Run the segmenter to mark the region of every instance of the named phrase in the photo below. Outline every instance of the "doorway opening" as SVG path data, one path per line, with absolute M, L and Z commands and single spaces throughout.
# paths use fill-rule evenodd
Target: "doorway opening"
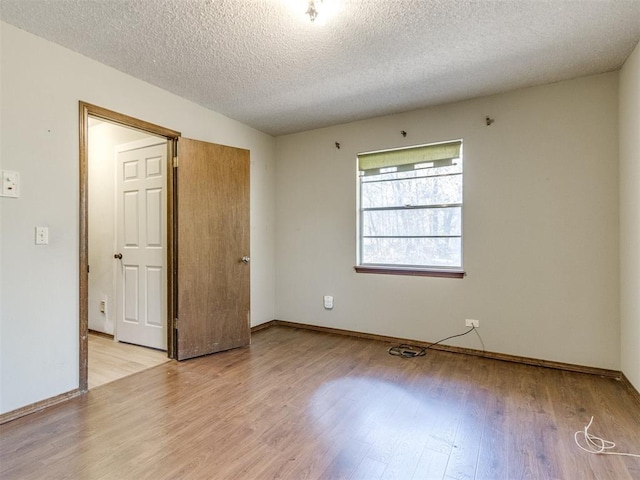
M 79 389 L 86 392 L 89 386 L 89 344 L 93 346 L 95 358 L 111 356 L 114 375 L 124 376 L 128 368 L 120 368 L 118 359 L 126 355 L 137 358 L 141 368 L 159 360 L 156 355 L 135 349 L 134 344 L 165 351 L 164 358 L 174 358 L 173 312 L 173 277 L 166 272 L 173 272 L 173 183 L 173 157 L 180 133 L 80 101 L 80 356 Z M 91 366 L 96 378 L 90 383 L 94 386 L 105 379 L 105 369 Z M 114 346 L 104 342 L 106 335 L 131 345 Z M 89 331 L 95 332 L 90 339 Z
M 155 140 L 134 140 L 116 149 L 116 170 L 127 188 L 114 187 L 119 203 L 117 247 L 103 255 L 119 269 L 115 277 L 123 282 L 117 286 L 116 306 L 125 321 L 121 323 L 116 315 L 114 330 L 117 336 L 133 343 L 146 344 L 148 333 L 156 337 L 149 345 L 155 348 L 166 348 L 168 358 L 183 360 L 250 345 L 250 150 L 181 137 L 180 133 L 80 101 L 80 266 L 79 391 L 86 392 L 88 388 L 89 283 L 89 229 L 91 217 L 89 207 L 89 118 L 142 132 Z M 157 335 L 158 329 L 145 330 L 142 334 L 136 325 L 144 321 L 154 327 L 166 324 L 166 344 Z M 139 151 L 148 147 L 155 149 L 148 155 L 138 156 Z M 177 157 L 178 139 L 180 143 L 180 174 Z M 158 262 L 158 251 L 166 263 L 161 266 Z M 165 180 L 159 179 L 161 171 L 166 171 Z M 106 319 L 98 317 L 98 322 L 107 325 Z M 164 206 L 167 217 L 159 216 Z M 164 241 L 163 251 L 157 247 Z M 148 221 L 140 221 L 145 215 Z
M 88 280 L 88 389 L 129 375 L 167 361 L 166 308 L 166 179 L 167 139 L 89 116 L 88 149 L 88 255 L 89 259 Z

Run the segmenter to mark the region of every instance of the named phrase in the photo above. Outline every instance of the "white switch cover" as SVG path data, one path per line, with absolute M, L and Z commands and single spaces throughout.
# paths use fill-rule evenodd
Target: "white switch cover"
M 36 245 L 44 245 L 48 244 L 48 227 L 36 227 L 36 237 L 35 241 Z
M 19 197 L 19 173 L 12 171 L 2 171 L 2 183 L 0 192 L 1 196 L 8 197 Z
M 324 308 L 327 309 L 332 309 L 334 305 L 334 300 L 333 296 L 324 296 L 323 299 Z

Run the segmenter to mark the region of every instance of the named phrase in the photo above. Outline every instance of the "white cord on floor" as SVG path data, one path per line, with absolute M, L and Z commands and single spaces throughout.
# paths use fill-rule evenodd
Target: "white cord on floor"
M 636 457 L 640 458 L 640 454 L 625 453 L 619 452 L 612 452 L 606 451 L 614 448 L 616 443 L 605 440 L 590 433 L 588 431 L 593 421 L 594 417 L 592 415 L 590 422 L 585 426 L 584 430 L 575 432 L 574 437 L 575 441 L 579 448 L 589 453 L 596 454 L 601 454 L 625 456 Z M 582 446 L 579 441 L 578 438 L 581 433 L 584 437 L 587 447 Z

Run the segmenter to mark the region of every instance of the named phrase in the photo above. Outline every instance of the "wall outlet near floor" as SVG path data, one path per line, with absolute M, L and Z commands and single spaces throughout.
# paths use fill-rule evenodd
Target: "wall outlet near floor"
M 479 328 L 480 324 L 480 321 L 475 319 L 466 319 L 465 322 L 466 327 L 472 327 Z
M 333 309 L 334 304 L 334 300 L 333 296 L 330 296 L 328 295 L 323 297 L 323 302 L 324 308 L 329 310 L 332 309 Z
M 106 294 L 102 294 L 100 299 L 99 306 L 100 313 L 106 316 L 107 318 L 108 310 L 108 297 Z

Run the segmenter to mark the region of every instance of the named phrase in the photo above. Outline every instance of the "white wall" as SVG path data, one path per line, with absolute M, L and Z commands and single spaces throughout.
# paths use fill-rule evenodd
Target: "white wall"
M 279 137 L 276 183 L 276 319 L 428 341 L 464 331 L 464 318 L 480 319 L 480 331 L 488 351 L 619 370 L 618 149 L 617 73 L 609 73 L 396 115 Z M 457 139 L 464 138 L 464 266 L 468 275 L 463 279 L 415 277 L 354 273 L 356 246 L 356 156 L 358 152 Z M 475 334 L 447 343 L 481 349 Z M 322 308 L 322 295 L 335 295 L 335 308 L 329 312 Z M 484 125 L 487 114 L 496 120 L 491 127 Z
M 626 62 L 620 73 L 619 111 L 620 125 L 620 212 L 621 234 L 620 250 L 621 272 L 621 368 L 625 375 L 639 392 L 640 390 L 640 43 Z
M 0 269 L 2 300 L 0 315 L 0 363 L 1 367 L 0 412 L 5 412 L 78 388 L 78 265 L 79 261 L 78 204 L 78 100 L 85 101 L 179 131 L 187 137 L 249 149 L 251 153 L 251 222 L 252 324 L 259 324 L 274 318 L 274 187 L 275 139 L 267 135 L 9 25 L 1 23 L 0 67 L 2 140 L 0 165 L 4 169 L 20 171 L 23 189 L 19 200 L 2 198 Z M 34 226 L 49 226 L 50 245 L 34 246 Z
M 89 193 L 88 222 L 89 245 L 88 254 L 90 270 L 88 277 L 88 329 L 110 334 L 114 334 L 115 313 L 115 279 L 117 262 L 113 259 L 115 244 L 115 149 L 117 145 L 147 138 L 148 134 L 109 123 L 103 122 L 90 126 L 88 136 L 88 189 Z M 105 313 L 100 313 L 100 304 L 102 300 L 106 301 Z

